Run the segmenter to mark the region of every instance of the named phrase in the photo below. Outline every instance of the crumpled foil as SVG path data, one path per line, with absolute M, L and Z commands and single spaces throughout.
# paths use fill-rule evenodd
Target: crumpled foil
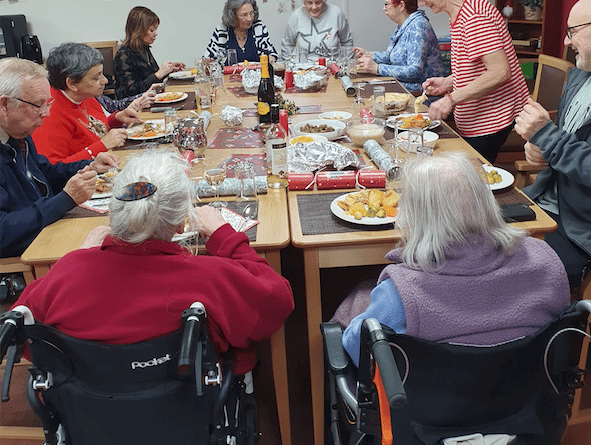
M 220 116 L 223 122 L 228 126 L 240 126 L 243 121 L 243 110 L 239 108 L 232 106 L 228 105 L 224 105 L 221 111 L 221 115 Z
M 354 152 L 350 149 L 340 144 L 329 141 L 315 141 L 311 143 L 297 143 L 288 147 L 288 154 L 289 172 L 300 173 L 312 172 L 325 167 L 332 166 L 338 170 L 342 170 L 347 167 L 360 167 L 360 161 Z
M 325 77 L 320 75 L 313 71 L 306 71 L 301 74 L 294 73 L 294 85 L 298 88 L 304 90 L 309 90 L 314 91 L 320 89 L 325 81 Z
M 257 94 L 261 78 L 261 69 L 244 69 L 241 74 L 242 78 L 242 83 L 244 88 L 247 93 L 252 94 Z M 284 87 L 283 79 L 281 77 L 274 75 L 274 87 L 276 91 L 283 89 Z
M 219 190 L 220 196 L 230 196 L 235 195 L 240 188 L 239 180 L 236 178 L 226 178 L 223 183 L 218 186 Z M 200 180 L 198 183 L 194 183 L 193 196 L 200 198 L 212 197 L 215 195 L 213 187 L 204 180 Z M 257 194 L 262 194 L 267 193 L 267 176 L 256 176 L 255 179 Z

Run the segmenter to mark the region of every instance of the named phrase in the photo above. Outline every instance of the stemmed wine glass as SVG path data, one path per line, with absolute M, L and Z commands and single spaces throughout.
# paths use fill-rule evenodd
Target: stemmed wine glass
M 209 185 L 211 185 L 214 191 L 215 200 L 210 204 L 212 207 L 217 208 L 226 207 L 228 203 L 220 201 L 219 197 L 220 193 L 219 187 L 224 181 L 226 177 L 226 160 L 218 161 L 216 160 L 207 162 L 207 168 L 204 172 L 204 177 Z
M 218 49 L 216 55 L 216 59 L 221 66 L 223 71 L 223 68 L 228 57 L 228 54 L 227 49 L 222 47 Z
M 359 113 L 362 109 L 366 108 L 365 100 L 361 96 L 361 90 L 363 90 L 367 83 L 363 82 L 360 82 L 355 85 L 356 91 L 356 96 L 353 102 L 352 107 L 352 113 L 354 119 L 359 118 Z

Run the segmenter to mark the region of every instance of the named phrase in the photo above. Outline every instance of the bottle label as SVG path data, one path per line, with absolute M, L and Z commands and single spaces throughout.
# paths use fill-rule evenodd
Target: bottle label
M 270 105 L 266 102 L 258 102 L 257 106 L 257 110 L 259 115 L 266 115 L 270 113 Z
M 287 177 L 288 162 L 287 155 L 287 145 L 285 141 L 278 141 L 271 141 L 272 170 L 272 174 L 281 177 Z

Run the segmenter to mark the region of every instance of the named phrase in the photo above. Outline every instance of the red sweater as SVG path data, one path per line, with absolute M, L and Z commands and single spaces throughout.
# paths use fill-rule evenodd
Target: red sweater
M 82 249 L 71 252 L 58 261 L 45 276 L 28 285 L 15 305 L 23 304 L 29 307 L 37 321 L 50 325 L 70 336 L 113 344 L 128 344 L 161 337 L 181 328 L 181 313 L 195 301 L 203 302 L 207 312 L 212 339 L 220 351 L 226 351 L 230 345 L 239 349 L 236 373 L 244 373 L 253 368 L 256 362 L 253 343 L 269 337 L 282 325 L 295 306 L 289 282 L 277 273 L 249 246 L 247 237 L 242 233 L 237 233 L 227 223 L 212 234 L 206 246 L 211 255 L 193 255 L 173 242 L 151 241 L 140 244 L 129 244 L 113 237 L 107 237 L 100 248 Z
M 93 159 L 98 153 L 107 151 L 99 136 L 90 129 L 89 118 L 106 125 L 106 132 L 112 128 L 120 127 L 122 123 L 116 119 L 114 114 L 108 117 L 99 102 L 94 98 L 87 99 L 79 104 L 73 102 L 65 96 L 63 92 L 52 87 L 51 94 L 55 100 L 52 106 L 49 116 L 45 118 L 42 125 L 34 131 L 32 136 L 39 154 L 46 156 L 52 164 L 62 161 L 66 163 L 86 159 Z

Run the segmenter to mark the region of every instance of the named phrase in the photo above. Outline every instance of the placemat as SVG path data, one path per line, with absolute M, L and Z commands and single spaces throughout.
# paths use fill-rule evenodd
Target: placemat
M 197 109 L 196 99 L 195 92 L 187 92 L 187 97 L 182 101 L 171 103 L 154 103 L 152 108 L 158 108 L 171 107 L 177 110 L 186 110 Z
M 184 86 L 188 85 L 192 85 L 194 82 L 194 77 L 182 79 L 172 78 L 169 76 L 167 81 L 167 85 Z
M 76 207 L 65 213 L 62 218 L 67 219 L 94 217 L 107 216 L 109 212 L 103 213 L 89 209 L 78 206 Z
M 247 93 L 242 85 L 239 86 L 229 87 L 226 89 L 231 92 L 238 98 L 251 97 L 257 96 L 257 94 L 251 94 Z
M 386 92 L 407 93 L 409 92 L 395 80 L 383 80 L 385 81 L 373 82 L 362 82 L 366 84 L 364 88 L 360 90 L 360 94 L 362 98 L 370 98 L 373 94 L 373 86 L 384 86 Z M 353 82 L 356 87 L 361 81 L 356 81 L 358 82 Z
M 307 105 L 305 106 L 297 106 L 296 114 L 317 114 L 322 113 L 322 105 Z M 256 108 L 247 108 L 243 110 L 243 116 L 248 117 L 256 116 Z
M 210 142 L 207 148 L 254 148 L 263 146 L 262 138 L 263 136 L 262 132 L 258 132 L 245 127 L 226 127 L 218 130 Z
M 392 224 L 386 224 L 377 226 L 373 226 L 350 223 L 337 218 L 330 210 L 330 204 L 336 198 L 348 192 L 341 191 L 336 193 L 320 194 L 303 194 L 297 195 L 297 202 L 301 228 L 303 235 L 312 235 L 342 233 L 365 231 L 376 231 L 393 229 Z M 513 187 L 493 193 L 499 205 L 505 204 L 520 203 L 532 206 L 532 202 Z
M 114 151 L 119 151 L 131 149 L 138 149 L 157 148 L 163 144 L 170 144 L 169 140 L 165 137 L 161 137 L 156 139 L 144 141 L 137 141 L 129 139 L 126 141 L 122 147 L 114 148 L 110 150 Z
M 331 202 L 337 197 L 347 193 L 347 191 L 341 191 L 336 193 L 304 195 L 306 194 L 297 195 L 297 201 L 300 218 L 300 223 L 303 235 L 311 235 L 368 231 L 394 230 L 392 223 L 376 226 L 363 225 L 350 223 L 337 217 L 331 212 L 330 207 Z
M 267 176 L 267 168 L 266 163 L 265 156 L 261 154 L 233 154 L 229 161 L 226 164 L 226 177 L 230 178 L 235 177 L 234 172 L 234 166 L 237 162 L 242 161 L 249 161 L 253 164 L 256 177 L 257 176 Z

